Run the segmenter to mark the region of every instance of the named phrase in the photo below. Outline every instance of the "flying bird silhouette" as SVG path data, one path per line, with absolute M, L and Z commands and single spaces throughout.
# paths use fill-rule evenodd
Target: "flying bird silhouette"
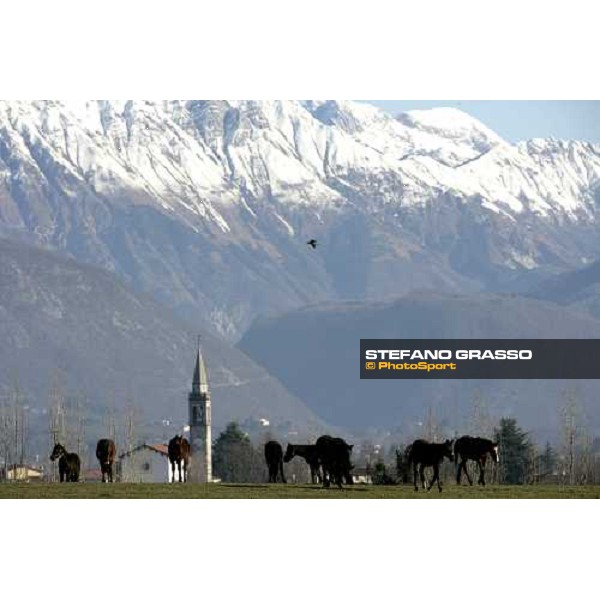
M 316 249 L 317 245 L 317 240 L 313 239 L 312 239 L 307 242 L 307 245 L 309 245 L 314 249 Z

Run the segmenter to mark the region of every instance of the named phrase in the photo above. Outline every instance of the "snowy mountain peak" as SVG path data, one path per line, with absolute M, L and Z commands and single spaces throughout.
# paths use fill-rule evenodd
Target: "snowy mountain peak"
M 544 139 L 510 145 L 472 116 L 453 108 L 413 111 L 395 118 L 366 103 L 347 101 L 166 101 L 114 100 L 78 102 L 0 102 L 0 235 L 23 238 L 60 249 L 81 260 L 107 267 L 166 303 L 177 306 L 186 318 L 198 319 L 199 310 L 214 329 L 233 338 L 258 313 L 331 298 L 381 297 L 420 288 L 463 290 L 497 280 L 506 270 L 574 264 L 600 255 L 597 214 L 600 203 L 600 147 L 589 144 Z M 318 237 L 327 251 L 306 253 L 305 240 Z
M 452 107 L 438 107 L 427 110 L 412 110 L 397 116 L 398 121 L 409 127 L 457 142 L 468 140 L 472 141 L 485 151 L 496 145 L 504 143 L 502 138 L 478 120 L 465 112 Z

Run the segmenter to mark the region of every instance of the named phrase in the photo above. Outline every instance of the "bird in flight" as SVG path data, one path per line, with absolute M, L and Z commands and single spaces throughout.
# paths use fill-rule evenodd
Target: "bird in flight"
M 307 242 L 308 246 L 309 245 L 314 249 L 316 249 L 317 245 L 317 240 L 313 239 L 312 239 Z

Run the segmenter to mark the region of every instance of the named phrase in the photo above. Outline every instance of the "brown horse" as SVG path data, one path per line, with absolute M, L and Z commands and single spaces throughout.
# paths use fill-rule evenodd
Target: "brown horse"
M 177 435 L 169 441 L 168 448 L 168 455 L 171 466 L 172 478 L 172 482 L 175 482 L 175 465 L 177 465 L 179 473 L 179 482 L 183 482 L 187 481 L 187 473 L 189 461 L 191 453 L 191 448 L 188 440 L 179 435 Z
M 54 461 L 58 459 L 60 482 L 77 482 L 79 478 L 81 463 L 79 456 L 75 453 L 68 453 L 63 445 L 56 443 L 51 454 L 50 460 Z
M 413 464 L 414 482 L 414 489 L 418 492 L 417 477 L 417 469 L 419 473 L 422 487 L 428 491 L 432 489 L 434 483 L 437 481 L 439 491 L 441 494 L 442 488 L 439 476 L 439 467 L 443 460 L 447 457 L 450 461 L 454 461 L 453 444 L 451 440 L 447 440 L 443 443 L 431 443 L 421 439 L 414 441 L 408 449 L 407 459 L 408 465 Z M 425 467 L 433 467 L 434 474 L 428 488 L 426 488 L 424 472 Z
M 319 452 L 316 445 L 300 445 L 288 443 L 283 460 L 286 463 L 290 461 L 296 456 L 303 458 L 309 466 L 311 474 L 311 479 L 313 484 L 317 483 L 321 480 L 320 471 Z
M 111 439 L 104 438 L 97 441 L 96 456 L 100 464 L 102 475 L 102 482 L 113 482 L 113 471 L 112 466 L 114 462 L 116 454 L 116 447 L 114 441 Z
M 286 480 L 283 469 L 283 450 L 281 445 L 276 441 L 271 440 L 266 443 L 264 447 L 264 453 L 269 475 L 269 483 L 277 483 L 278 476 L 284 484 Z
M 462 472 L 464 471 L 470 486 L 473 483 L 466 466 L 467 461 L 471 460 L 477 463 L 479 470 L 479 475 L 478 484 L 485 487 L 485 468 L 488 454 L 494 463 L 499 463 L 498 443 L 485 438 L 467 436 L 463 436 L 456 441 L 454 447 L 455 463 L 458 467 L 457 474 L 457 484 L 460 485 Z
M 336 484 L 338 488 L 342 488 L 342 483 L 353 484 L 353 480 L 351 472 L 353 468 L 350 458 L 353 447 L 353 445 L 347 443 L 341 438 L 334 438 L 328 435 L 323 435 L 317 439 L 315 444 L 323 475 L 323 487 L 329 487 L 332 482 Z

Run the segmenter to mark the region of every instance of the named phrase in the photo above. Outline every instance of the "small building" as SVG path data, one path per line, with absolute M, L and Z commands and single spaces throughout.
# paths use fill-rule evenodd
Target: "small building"
M 367 466 L 365 467 L 355 467 L 352 471 L 352 477 L 354 484 L 373 484 L 372 475 L 373 470 L 371 466 Z
M 118 479 L 123 482 L 138 483 L 163 483 L 172 481 L 172 474 L 168 457 L 168 448 L 166 444 L 148 444 L 144 443 L 128 452 L 120 455 L 116 467 L 116 475 Z
M 5 477 L 6 481 L 42 481 L 44 476 L 44 471 L 40 468 L 35 467 L 22 464 L 24 465 L 12 465 L 7 467 Z

